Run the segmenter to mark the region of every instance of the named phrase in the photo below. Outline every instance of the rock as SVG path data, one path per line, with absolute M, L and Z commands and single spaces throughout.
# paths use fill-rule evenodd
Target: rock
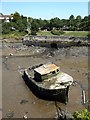
M 6 114 L 8 118 L 12 118 L 14 116 L 14 112 L 12 110 L 11 113 L 9 109 L 9 112 Z
M 35 104 L 35 100 L 34 102 L 31 103 Z
M 28 101 L 29 100 L 21 100 L 20 104 L 26 104 Z
M 7 59 L 8 59 L 8 57 L 4 57 Z
M 13 53 L 10 53 L 10 56 L 13 56 Z
M 23 118 L 26 119 L 28 118 L 27 115 L 24 115 Z
M 35 51 L 38 53 L 39 53 L 39 50 Z

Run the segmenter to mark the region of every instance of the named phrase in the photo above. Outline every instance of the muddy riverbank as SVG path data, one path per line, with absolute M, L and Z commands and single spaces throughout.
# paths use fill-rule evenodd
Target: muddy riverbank
M 26 113 L 29 118 L 55 118 L 57 110 L 56 109 L 55 102 L 53 101 L 48 101 L 37 98 L 30 90 L 26 85 L 22 78 L 22 74 L 24 69 L 30 66 L 36 65 L 38 64 L 50 62 L 54 62 L 60 66 L 62 71 L 63 71 L 69 74 L 73 77 L 76 82 L 77 80 L 79 84 L 77 84 L 77 83 L 70 87 L 69 96 L 69 101 L 67 105 L 57 102 L 58 106 L 63 110 L 72 114 L 73 114 L 74 111 L 78 111 L 85 108 L 85 106 L 81 103 L 83 103 L 82 98 L 82 89 L 85 90 L 86 96 L 86 100 L 88 100 L 88 48 L 86 47 L 72 47 L 55 49 L 51 49 L 43 47 L 39 47 L 31 46 L 32 47 L 23 46 L 20 42 L 20 44 L 7 43 L 3 43 L 2 48 L 2 56 L 3 54 L 2 61 L 2 87 L 3 113 L 3 117 L 7 118 L 9 117 L 18 118 L 22 118 Z

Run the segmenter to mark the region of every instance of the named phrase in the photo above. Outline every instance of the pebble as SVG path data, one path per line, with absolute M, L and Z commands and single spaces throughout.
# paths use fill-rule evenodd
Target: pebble
M 26 119 L 28 118 L 27 115 L 24 115 L 23 118 Z
M 10 118 L 12 118 L 14 116 L 14 112 L 12 110 L 10 113 L 10 109 L 8 113 L 7 112 L 7 117 Z
M 13 56 L 13 53 L 10 53 L 10 56 Z
M 31 103 L 35 104 L 35 100 L 34 102 Z
M 7 59 L 8 59 L 8 57 L 4 57 Z

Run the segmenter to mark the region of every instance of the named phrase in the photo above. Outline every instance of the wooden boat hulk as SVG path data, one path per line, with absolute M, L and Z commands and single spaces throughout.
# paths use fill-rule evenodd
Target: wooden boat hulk
M 24 71 L 23 77 L 25 82 L 32 91 L 33 92 L 39 97 L 44 99 L 58 101 L 65 103 L 69 102 L 68 101 L 68 98 L 69 86 L 72 85 L 73 81 L 73 78 L 69 75 L 65 73 L 60 70 L 60 67 L 53 63 L 46 63 L 48 64 L 43 64 L 26 69 Z

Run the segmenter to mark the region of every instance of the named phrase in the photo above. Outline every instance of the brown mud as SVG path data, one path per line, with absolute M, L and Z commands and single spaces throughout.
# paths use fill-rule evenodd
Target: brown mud
M 2 56 L 3 54 L 2 61 L 2 96 L 3 104 L 2 102 L 3 110 L 3 114 L 2 114 L 4 118 L 12 117 L 15 118 L 22 118 L 26 113 L 29 118 L 55 118 L 57 110 L 56 109 L 55 102 L 53 101 L 48 101 L 37 98 L 30 90 L 26 85 L 23 79 L 22 78 L 23 70 L 28 67 L 31 66 L 41 64 L 41 63 L 54 62 L 60 66 L 62 71 L 67 73 L 73 77 L 75 82 L 76 81 L 80 84 L 75 83 L 74 85 L 70 87 L 69 94 L 69 101 L 66 106 L 64 103 L 57 102 L 57 104 L 60 108 L 66 112 L 73 114 L 74 111 L 78 111 L 84 109 L 86 105 L 83 105 L 82 94 L 82 90 L 85 90 L 86 96 L 86 100 L 88 100 L 88 48 L 86 47 L 80 47 L 62 48 L 58 48 L 58 50 L 52 50 L 54 49 L 36 47 L 32 46 L 30 47 L 24 46 L 21 44 L 10 44 L 4 43 L 2 46 Z

